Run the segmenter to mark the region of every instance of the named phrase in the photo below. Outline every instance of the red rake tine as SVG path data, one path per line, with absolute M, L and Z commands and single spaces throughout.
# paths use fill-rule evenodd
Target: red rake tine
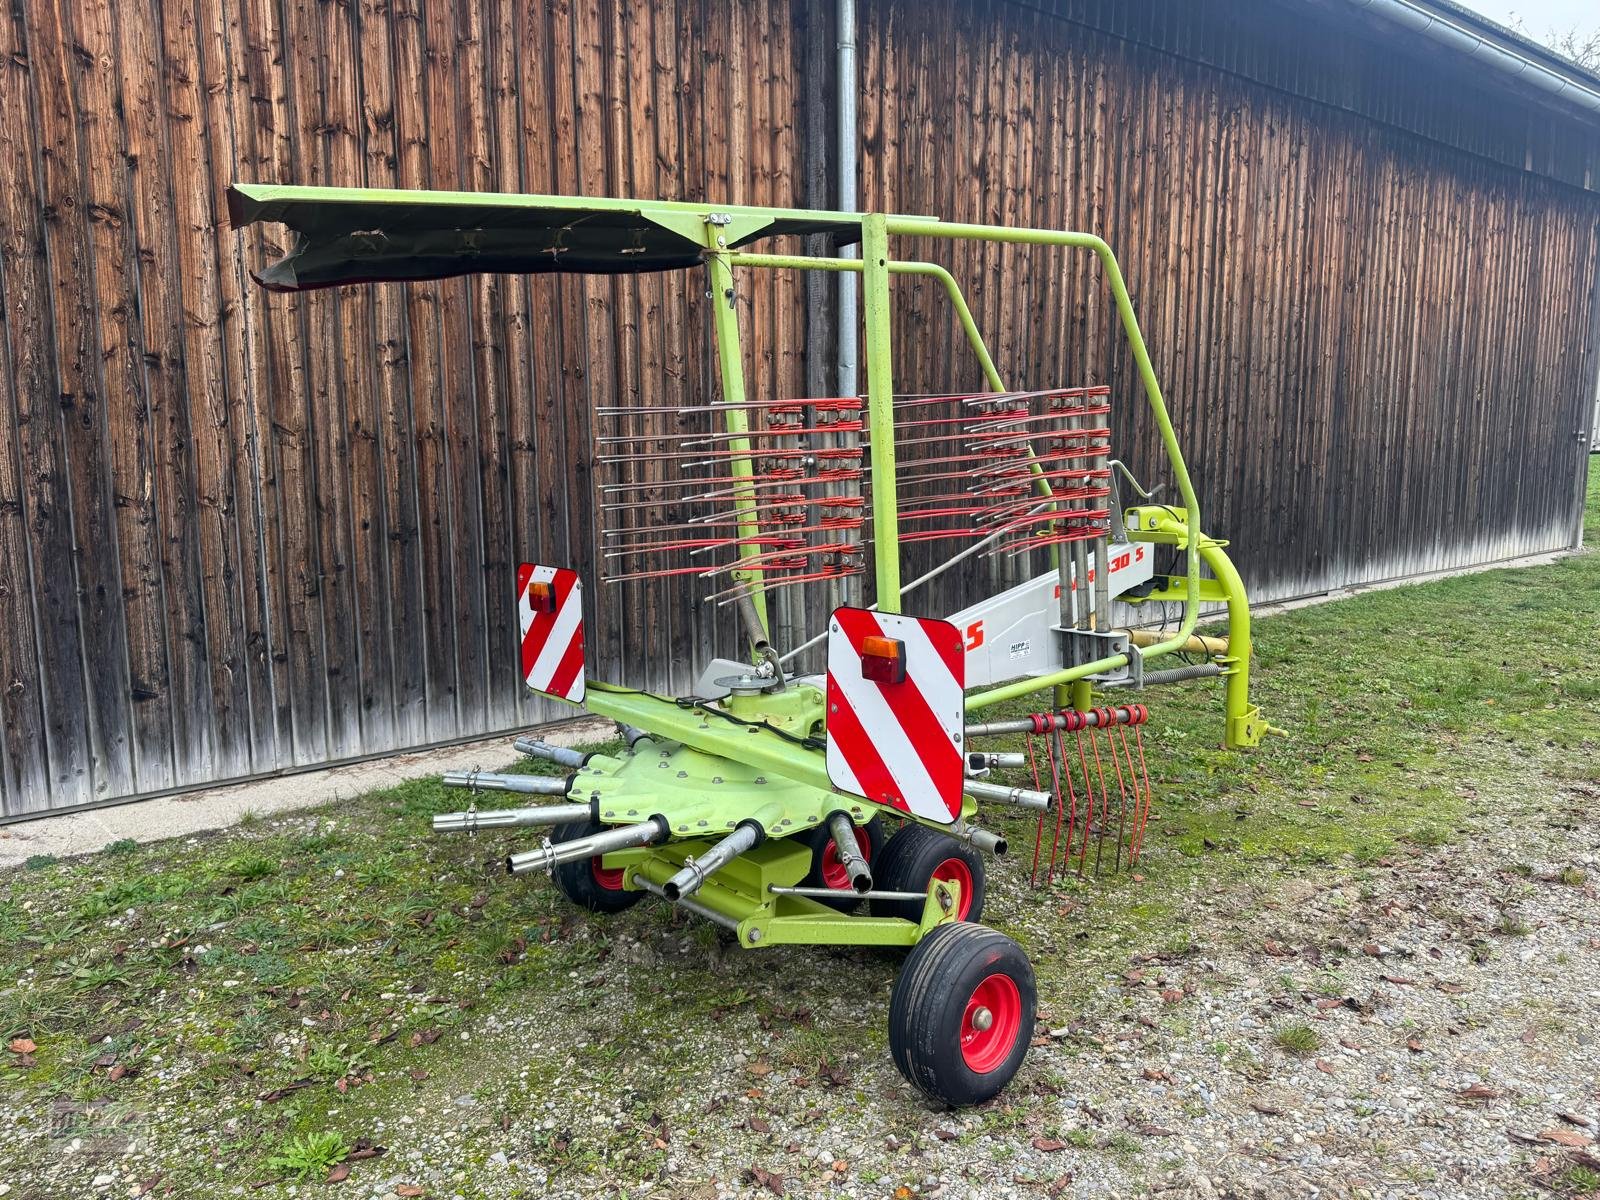
M 1128 803 L 1127 784 L 1124 775 L 1114 736 L 1115 724 L 1103 729 L 1119 783 L 1119 818 L 1116 849 L 1114 860 L 1114 873 L 1120 872 L 1120 862 L 1127 821 Z
M 1138 823 L 1136 835 L 1141 848 L 1150 814 L 1152 798 L 1149 780 L 1142 743 L 1142 730 L 1139 726 L 1135 726 L 1135 743 L 1138 750 L 1139 760 L 1139 771 L 1144 783 L 1145 798 L 1143 815 Z
M 1046 888 L 1052 886 L 1054 868 L 1057 861 L 1061 830 L 1061 807 L 1059 802 L 1060 786 L 1058 755 L 1048 732 L 1045 732 L 1045 741 L 1050 769 L 1052 789 L 1057 795 L 1057 818 L 1054 831 L 1050 856 L 1046 874 Z M 1047 722 L 1040 721 L 1037 714 L 1034 718 L 1036 724 L 1047 726 Z
M 1042 811 L 1037 815 L 1035 848 L 1030 875 L 1030 886 L 1037 888 L 1037 869 L 1041 852 L 1044 815 Z M 1034 790 L 1040 790 L 1040 776 L 1035 754 L 1034 743 L 1035 739 L 1033 735 L 1027 735 L 1025 742 Z
M 1083 731 L 1080 727 L 1076 732 L 1078 754 L 1085 791 L 1086 811 L 1077 873 L 1079 878 L 1083 879 L 1087 858 L 1089 836 L 1094 826 L 1095 814 L 1095 798 L 1083 742 Z
M 1095 878 L 1099 879 L 1103 852 L 1103 846 L 1109 823 L 1109 796 L 1097 741 L 1091 728 L 1090 744 L 1093 751 L 1097 775 L 1103 804 L 1099 830 L 1096 836 Z

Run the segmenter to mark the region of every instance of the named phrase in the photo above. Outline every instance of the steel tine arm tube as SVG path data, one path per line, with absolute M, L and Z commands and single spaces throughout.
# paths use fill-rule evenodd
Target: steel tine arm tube
M 678 907 L 712 922 L 728 930 L 737 930 L 739 922 L 689 897 L 680 897 L 674 900 L 668 897 L 663 887 L 652 882 L 636 871 L 631 876 L 632 882 L 639 888 L 663 899 L 668 899 Z
M 699 858 L 687 859 L 682 869 L 663 885 L 662 895 L 675 903 L 699 889 L 707 879 L 734 859 L 758 845 L 766 838 L 760 823 L 748 819 Z
M 529 757 L 545 759 L 563 767 L 575 768 L 583 766 L 588 756 L 586 753 L 569 748 L 552 745 L 536 739 L 520 738 L 513 741 L 513 748 Z
M 1042 723 L 1033 716 L 982 723 L 970 723 L 965 726 L 967 737 L 976 737 L 1026 733 L 1038 734 L 1052 730 L 1065 730 L 1070 731 L 1109 724 L 1143 724 L 1148 713 L 1141 704 L 1131 704 L 1108 709 L 1094 708 L 1082 711 L 1038 715 Z M 1105 720 L 1102 714 L 1110 712 L 1110 720 Z
M 557 844 L 548 843 L 534 850 L 509 856 L 507 860 L 508 873 L 521 874 L 537 870 L 552 871 L 559 865 L 620 850 L 649 845 L 667 838 L 669 831 L 665 818 L 657 816 L 636 824 L 612 828 L 590 836 Z
M 432 819 L 433 832 L 474 832 L 485 829 L 546 826 L 586 820 L 591 816 L 591 806 L 587 804 L 569 804 L 540 807 L 479 810 L 437 814 Z
M 969 768 L 975 770 L 1024 768 L 1027 764 L 1026 755 L 1020 752 L 970 752 L 966 755 Z
M 855 826 L 849 815 L 843 812 L 835 812 L 829 817 L 828 827 L 838 855 L 839 862 L 846 872 L 852 887 L 859 893 L 869 892 L 873 886 L 873 879 L 869 864 L 861 853 Z
M 653 743 L 656 736 L 648 731 L 623 723 L 619 723 L 619 729 L 621 734 L 625 739 L 630 750 L 634 750 L 641 741 Z
M 962 823 L 949 831 L 951 835 L 994 857 L 1004 857 L 1008 851 L 1008 843 L 1004 837 L 988 830 L 966 826 Z
M 963 787 L 964 792 L 977 800 L 1011 804 L 1042 811 L 1051 808 L 1051 796 L 1047 792 L 1019 787 L 1009 788 L 1003 786 L 971 780 L 964 780 Z
M 454 771 L 445 773 L 442 778 L 444 786 L 486 791 L 495 791 L 549 795 L 566 795 L 571 780 L 564 778 L 503 774 L 475 771 Z

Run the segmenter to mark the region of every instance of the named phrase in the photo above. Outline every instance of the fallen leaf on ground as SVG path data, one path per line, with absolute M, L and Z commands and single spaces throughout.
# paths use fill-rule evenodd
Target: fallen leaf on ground
M 425 1195 L 425 1191 L 421 1186 L 412 1184 L 405 1184 L 397 1186 L 394 1190 L 396 1195 L 400 1197 L 411 1198 L 421 1197 Z
M 13 1054 L 31 1054 L 37 1050 L 36 1042 L 26 1037 L 18 1037 L 11 1040 L 8 1047 Z
M 1556 1127 L 1540 1131 L 1539 1139 L 1545 1141 L 1564 1146 L 1579 1149 L 1586 1147 L 1593 1142 L 1593 1137 L 1575 1130 Z
M 1498 1098 L 1500 1094 L 1497 1090 L 1482 1083 L 1476 1083 L 1458 1091 L 1458 1095 L 1461 1099 L 1471 1101 L 1488 1100 Z
M 340 1182 L 348 1178 L 352 1167 L 347 1163 L 339 1163 L 330 1169 L 325 1181 L 327 1183 L 335 1183 Z
M 1032 1139 L 1032 1145 L 1035 1150 L 1046 1153 L 1051 1153 L 1063 1150 L 1068 1146 L 1065 1142 L 1038 1136 Z
M 760 1167 L 753 1166 L 745 1172 L 746 1180 L 758 1186 L 765 1187 L 774 1194 L 782 1196 L 785 1190 L 783 1176 L 779 1173 L 772 1172 Z
M 1181 989 L 1169 988 L 1161 991 L 1161 998 L 1166 1003 L 1175 1003 L 1182 1000 L 1184 996 L 1184 992 Z
M 752 1116 L 747 1119 L 747 1124 L 751 1131 L 762 1134 L 766 1134 L 770 1133 L 770 1124 L 763 1118 L 756 1116 Z

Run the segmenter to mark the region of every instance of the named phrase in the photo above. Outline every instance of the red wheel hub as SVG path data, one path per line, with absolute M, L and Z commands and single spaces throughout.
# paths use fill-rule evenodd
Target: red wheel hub
M 945 860 L 936 867 L 932 874 L 932 879 L 958 884 L 960 891 L 960 897 L 957 915 L 957 920 L 966 920 L 972 908 L 974 892 L 973 876 L 969 865 L 961 858 L 950 858 Z
M 966 1004 L 961 1025 L 961 1049 L 965 1065 L 975 1073 L 984 1074 L 996 1069 L 1008 1059 L 1022 1033 L 1022 1003 L 1016 983 L 1007 974 L 993 973 L 979 983 Z
M 596 883 L 600 888 L 611 891 L 620 891 L 624 889 L 625 870 L 621 868 L 606 869 L 602 865 L 602 856 L 596 856 L 590 859 L 592 872 Z
M 830 836 L 825 845 L 822 857 L 821 874 L 824 886 L 834 890 L 849 890 L 852 886 L 850 878 L 840 860 L 836 844 Z M 871 846 L 870 837 L 865 827 L 856 825 L 854 832 L 858 847 L 862 857 L 870 862 L 871 858 Z

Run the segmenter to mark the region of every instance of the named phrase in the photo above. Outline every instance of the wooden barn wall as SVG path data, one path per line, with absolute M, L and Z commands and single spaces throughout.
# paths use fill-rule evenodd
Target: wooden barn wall
M 90 0 L 0 2 L 0 479 L 0 813 L 17 815 L 482 734 L 572 712 L 532 701 L 517 680 L 513 566 L 523 556 L 594 570 L 595 510 L 591 405 L 703 402 L 712 387 L 703 278 L 686 274 L 622 279 L 495 278 L 272 297 L 246 275 L 279 253 L 276 227 L 228 230 L 223 189 L 237 180 L 652 196 L 798 206 L 801 26 L 783 0 L 569 0 L 165 0 L 159 5 Z M 589 588 L 591 653 L 601 674 L 647 687 L 674 685 L 730 618 L 706 612 L 687 586 Z M 753 395 L 801 394 L 801 281 L 776 276 L 751 284 L 743 300 Z
M 1118 253 L 1211 533 L 1227 538 L 1255 598 L 1272 600 L 1572 546 L 1581 522 L 1581 442 L 1595 391 L 1600 195 L 1420 138 L 1379 118 L 1438 110 L 1433 93 L 1461 82 L 1416 64 L 1409 78 L 1384 77 L 1384 95 L 1360 97 L 1374 117 L 1256 84 L 1239 72 L 1278 61 L 1244 40 L 1285 6 L 1208 2 L 1126 5 L 1075 0 L 1076 21 L 1015 4 L 866 0 L 861 7 L 863 204 L 957 220 L 1097 231 Z M 1118 409 L 1115 447 L 1148 484 L 1169 483 L 1137 377 L 1093 256 L 924 240 L 897 251 L 946 263 L 962 281 L 1009 387 L 1110 383 Z M 901 390 L 977 389 L 981 379 L 936 288 L 898 283 L 896 383 Z M 1216 29 L 1240 36 L 1224 71 L 1177 56 L 1226 42 Z M 1440 138 L 1472 133 L 1438 126 Z
M 0 817 L 123 798 L 504 730 L 559 714 L 518 687 L 509 579 L 523 556 L 597 572 L 595 433 L 659 433 L 652 417 L 596 430 L 595 403 L 693 404 L 714 395 L 701 279 L 492 279 L 270 297 L 247 274 L 279 252 L 274 228 L 228 231 L 222 195 L 230 180 L 617 194 L 793 205 L 816 193 L 818 159 L 802 135 L 832 122 L 803 103 L 804 79 L 826 80 L 830 7 L 783 0 L 166 0 L 0 0 Z M 1229 536 L 1257 590 L 1276 596 L 1563 545 L 1574 529 L 1571 406 L 1593 394 L 1595 223 L 1594 143 L 1487 104 L 1453 129 L 1434 95 L 1370 66 L 1357 75 L 1263 45 L 1232 2 L 1061 0 L 1057 15 L 1006 3 L 862 2 L 860 35 L 865 202 L 906 212 L 1100 230 L 1121 252 L 1214 530 Z M 951 262 L 1014 384 L 1108 381 L 1117 389 L 1124 456 L 1148 472 L 1155 448 L 1089 266 L 973 246 L 905 247 Z M 646 687 L 681 687 L 707 650 L 732 646 L 727 615 L 697 601 L 697 584 L 588 588 L 596 672 Z M 751 279 L 740 298 L 753 395 L 799 395 L 829 332 L 805 327 L 801 279 Z M 950 351 L 954 329 L 931 293 L 900 283 L 898 382 L 907 391 L 978 383 Z

